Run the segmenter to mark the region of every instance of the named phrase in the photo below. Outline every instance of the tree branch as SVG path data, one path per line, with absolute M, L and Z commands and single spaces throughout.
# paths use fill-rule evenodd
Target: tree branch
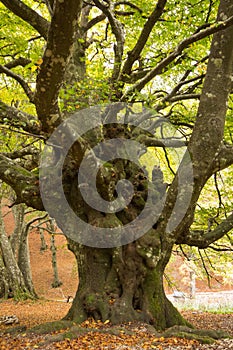
M 185 141 L 173 139 L 165 139 L 167 138 L 161 139 L 157 139 L 152 137 L 144 136 L 146 135 L 141 135 L 137 137 L 136 140 L 137 141 L 143 144 L 147 147 L 153 147 L 172 148 L 181 148 L 186 146 L 187 144 L 187 142 Z
M 91 28 L 98 23 L 102 21 L 106 18 L 106 16 L 104 13 L 102 14 L 98 16 L 97 16 L 89 21 L 83 29 L 85 30 L 83 31 L 87 31 Z
M 54 2 L 54 0 L 45 0 L 46 5 L 49 12 L 52 17 L 53 12 Z
M 118 1 L 113 5 L 116 7 L 120 5 L 125 5 L 131 7 L 131 8 L 136 10 L 140 13 L 142 14 L 143 12 L 141 8 L 140 8 L 136 5 L 129 1 Z
M 205 74 L 186 80 L 191 71 L 192 70 L 188 70 L 183 76 L 178 84 L 174 87 L 172 91 L 163 98 L 159 104 L 161 104 L 160 105 L 165 103 L 168 101 L 174 101 L 173 98 L 175 98 L 178 96 L 187 96 L 184 94 L 180 93 L 179 95 L 177 94 L 184 85 L 189 84 L 193 82 L 198 81 L 202 82 L 205 76 Z M 175 99 L 175 101 L 178 100 L 180 99 Z M 155 108 L 157 111 L 156 107 Z M 186 97 L 185 99 L 187 99 Z
M 189 231 L 189 233 L 184 237 L 181 238 L 183 239 L 178 239 L 176 243 L 179 244 L 186 244 L 190 246 L 195 246 L 201 249 L 204 249 L 208 247 L 208 246 L 221 238 L 231 230 L 233 229 L 233 213 L 232 213 L 224 220 L 213 230 L 206 233 L 202 230 L 196 231 Z
M 124 35 L 123 26 L 121 22 L 117 20 L 114 16 L 114 9 L 113 5 L 106 6 L 103 4 L 98 0 L 93 0 L 93 1 L 98 8 L 101 9 L 108 19 L 111 26 L 112 31 L 116 39 L 116 44 L 114 48 L 115 58 L 114 63 L 114 67 L 112 75 L 112 78 L 111 78 L 113 82 L 117 80 L 119 76 L 121 66 L 124 47 L 124 40 L 125 42 Z
M 233 25 L 233 15 L 225 21 L 218 21 L 215 25 L 211 27 L 194 34 L 188 38 L 184 39 L 175 49 L 154 68 L 142 79 L 128 90 L 122 97 L 121 100 L 124 101 L 136 91 L 140 91 L 144 88 L 146 84 L 152 80 L 155 76 L 161 74 L 165 68 L 179 56 L 180 56 L 184 49 L 188 47 L 193 43 L 199 41 L 204 38 L 220 31 L 224 30 Z
M 72 47 L 74 40 L 74 36 L 77 25 L 78 18 L 81 10 L 81 0 L 68 0 L 64 1 L 56 1 L 48 35 L 47 47 L 44 53 L 43 60 L 37 78 L 36 90 L 34 99 L 38 116 L 42 124 L 43 130 L 47 133 L 51 133 L 56 126 L 60 124 L 61 120 L 57 101 L 60 88 L 64 78 L 65 69 L 67 65 L 71 52 Z M 66 14 L 65 21 L 64 18 L 64 14 Z
M 2 3 L 11 11 L 16 15 L 28 23 L 40 33 L 43 38 L 47 39 L 47 35 L 49 27 L 49 22 L 41 16 L 35 11 L 19 0 L 1 0 Z
M 29 86 L 21 76 L 13 72 L 9 69 L 4 66 L 0 65 L 0 73 L 3 73 L 17 81 L 21 86 L 29 99 L 29 100 L 32 104 L 34 101 L 34 95 L 32 91 Z
M 0 100 L 0 120 L 2 124 L 8 125 L 12 127 L 20 128 L 26 131 L 27 132 L 34 134 L 39 134 L 41 130 L 38 121 L 35 117 L 31 115 L 9 106 Z
M 11 61 L 4 65 L 5 68 L 10 69 L 14 68 L 18 66 L 20 66 L 24 67 L 30 63 L 31 63 L 31 60 L 27 59 L 23 57 L 18 57 L 20 58 Z
M 35 147 L 31 145 L 30 145 L 28 146 L 27 146 L 22 149 L 16 151 L 10 152 L 1 152 L 0 154 L 4 156 L 13 160 L 14 159 L 18 159 L 23 157 L 27 155 L 39 155 L 39 150 Z
M 222 144 L 214 159 L 210 170 L 212 174 L 216 172 L 224 169 L 228 167 L 233 164 L 233 146 L 228 144 Z
M 15 204 L 23 203 L 38 210 L 44 210 L 42 202 L 40 196 L 39 183 L 38 179 L 34 174 L 20 166 L 14 161 L 8 158 L 1 154 L 0 155 L 0 179 L 12 187 L 16 194 L 17 198 Z
M 120 79 L 124 80 L 124 76 L 126 75 L 126 76 L 130 75 L 132 67 L 135 61 L 139 59 L 141 53 L 145 46 L 151 32 L 155 24 L 162 14 L 167 1 L 168 0 L 158 0 L 157 4 L 154 10 L 146 22 L 141 33 L 137 42 L 132 51 L 128 52 L 128 56 L 123 67 Z

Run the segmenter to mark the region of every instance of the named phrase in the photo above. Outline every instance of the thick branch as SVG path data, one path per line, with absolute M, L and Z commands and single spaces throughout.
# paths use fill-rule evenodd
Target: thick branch
M 49 25 L 48 21 L 41 16 L 35 11 L 23 3 L 22 1 L 18 0 L 1 0 L 2 3 L 11 11 L 16 15 L 28 23 L 34 28 L 47 40 L 47 36 Z
M 211 175 L 216 172 L 224 169 L 232 165 L 233 165 L 233 146 L 231 145 L 226 144 L 222 144 L 214 159 L 210 169 L 211 173 Z
M 9 69 L 1 65 L 0 66 L 0 73 L 3 73 L 17 81 L 21 86 L 29 99 L 29 101 L 33 103 L 33 93 L 29 86 L 23 78 L 19 75 L 13 72 Z
M 202 92 L 196 120 L 191 138 L 188 147 L 191 156 L 193 169 L 191 177 L 193 183 L 192 198 L 191 196 L 189 207 L 184 214 L 184 217 L 180 224 L 177 228 L 175 234 L 177 240 L 185 241 L 188 230 L 193 221 L 195 207 L 200 195 L 202 189 L 208 179 L 213 173 L 217 166 L 225 167 L 229 160 L 219 157 L 219 151 L 222 147 L 224 128 L 227 106 L 231 83 L 233 60 L 233 49 L 232 45 L 233 29 L 232 25 L 225 30 L 214 34 L 212 41 L 206 76 Z M 221 0 L 218 12 L 218 21 L 229 17 L 230 22 L 233 17 L 233 4 L 231 0 Z M 166 203 L 174 202 L 182 204 L 183 196 L 177 198 L 174 196 L 177 189 L 177 175 L 169 189 Z M 225 231 L 224 225 L 220 227 Z M 208 243 L 210 245 L 211 239 Z M 185 162 L 181 162 L 185 165 Z
M 56 1 L 48 36 L 47 46 L 44 54 L 43 59 L 37 79 L 37 83 L 35 97 L 35 103 L 38 116 L 42 124 L 43 129 L 46 133 L 50 133 L 61 121 L 57 101 L 60 88 L 64 78 L 65 69 L 67 65 L 71 52 L 72 47 L 74 40 L 74 36 L 77 23 L 81 8 L 81 0 L 68 0 L 64 1 Z
M 23 149 L 11 152 L 2 152 L 1 155 L 2 155 L 13 160 L 14 159 L 18 159 L 23 157 L 27 155 L 39 155 L 39 150 L 35 147 L 31 145 L 24 147 Z
M 31 172 L 26 170 L 20 166 L 14 161 L 8 158 L 1 154 L 0 155 L 0 179 L 9 185 L 15 191 L 17 198 L 15 204 L 24 203 L 29 206 L 39 210 L 43 210 L 43 206 L 42 202 L 40 198 L 39 183 L 38 178 Z
M 35 117 L 31 115 L 21 111 L 13 107 L 8 106 L 8 105 L 1 101 L 0 102 L 0 122 L 9 126 L 23 129 L 27 132 L 34 134 L 39 134 L 40 132 L 40 127 L 38 121 Z
M 203 231 L 198 231 L 188 232 L 190 233 L 181 240 L 183 241 L 179 241 L 178 244 L 186 244 L 190 246 L 195 246 L 200 248 L 203 249 L 207 248 L 210 244 L 220 239 L 221 238 L 231 230 L 233 229 L 233 213 L 230 215 L 224 220 L 213 230 L 206 233 Z
M 121 77 L 124 78 L 124 75 L 130 75 L 132 67 L 135 61 L 139 59 L 141 53 L 145 46 L 151 32 L 155 24 L 158 20 L 162 14 L 167 1 L 168 0 L 158 0 L 158 2 L 154 10 L 146 22 L 137 42 L 133 50 L 128 53 L 128 57 L 125 63 L 123 68 Z
M 194 34 L 188 38 L 184 39 L 175 49 L 154 68 L 142 79 L 128 90 L 121 100 L 124 101 L 131 95 L 136 91 L 141 91 L 145 86 L 149 82 L 157 75 L 161 74 L 168 65 L 172 62 L 179 56 L 180 56 L 184 49 L 190 46 L 191 44 L 220 31 L 224 30 L 229 27 L 233 25 L 233 15 L 225 21 L 220 21 L 215 25 L 211 27 Z
M 233 61 L 233 49 L 231 44 L 233 35 L 233 25 L 224 31 L 218 32 L 214 35 L 210 51 L 210 57 L 208 63 L 206 76 L 203 87 L 200 103 L 197 114 L 196 121 L 190 142 L 189 149 L 191 153 L 193 162 L 194 174 L 195 181 L 202 187 L 213 168 L 213 159 L 215 159 L 216 155 L 222 144 L 227 107 L 227 103 L 231 86 L 231 80 Z M 223 0 L 219 8 L 218 21 L 225 19 L 227 15 L 231 16 L 226 22 L 230 23 L 233 18 L 233 3 L 228 0 Z

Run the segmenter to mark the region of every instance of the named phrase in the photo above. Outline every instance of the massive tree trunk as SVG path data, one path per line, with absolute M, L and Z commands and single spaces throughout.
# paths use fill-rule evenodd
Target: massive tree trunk
M 109 249 L 98 249 L 82 246 L 70 241 L 68 246 L 74 253 L 76 257 L 79 269 L 79 287 L 71 308 L 66 318 L 81 322 L 90 317 L 104 321 L 109 320 L 113 323 L 117 323 L 137 321 L 145 322 L 153 325 L 158 329 L 163 329 L 176 324 L 187 324 L 187 323 L 167 298 L 164 292 L 163 283 L 163 272 L 171 253 L 171 249 L 168 250 L 166 255 L 152 255 L 150 248 L 143 248 L 142 244 L 150 241 L 150 232 L 146 238 L 119 248 Z
M 193 191 L 186 213 L 180 223 L 171 230 L 167 229 L 169 218 L 175 218 L 172 213 L 177 203 L 182 207 L 182 196 L 187 196 L 186 187 L 178 193 L 178 181 L 176 176 L 168 191 L 166 202 L 161 217 L 145 235 L 131 243 L 118 248 L 108 249 L 100 249 L 85 247 L 69 240 L 69 247 L 74 253 L 78 262 L 80 284 L 72 306 L 66 318 L 80 322 L 90 317 L 104 321 L 108 319 L 113 323 L 117 323 L 137 320 L 149 323 L 161 329 L 177 324 L 186 324 L 186 322 L 166 297 L 163 286 L 163 274 L 170 257 L 173 245 L 180 240 L 183 244 L 189 241 L 189 230 L 194 218 L 195 207 L 203 186 L 213 172 L 215 158 L 220 149 L 223 136 L 226 107 L 226 103 L 230 89 L 230 80 L 233 62 L 231 42 L 233 30 L 231 26 L 224 34 L 220 33 L 215 34 L 212 43 L 208 67 L 196 123 L 189 147 L 192 158 L 194 174 Z M 219 10 L 218 19 L 222 20 L 228 9 L 233 12 L 233 5 L 226 1 L 222 1 Z M 133 170 L 132 176 L 134 183 L 138 181 L 137 185 L 141 198 L 145 201 L 144 184 L 137 180 Z M 132 217 L 144 206 L 133 200 L 132 207 L 128 207 L 128 213 L 132 210 Z M 199 247 L 205 246 L 205 236 L 204 233 L 200 240 Z M 106 194 L 103 183 L 99 189 L 105 200 Z M 117 216 L 124 225 L 126 214 L 122 216 Z M 120 176 L 120 170 L 116 172 L 115 185 Z M 181 165 L 181 172 L 186 169 L 185 160 Z M 128 172 L 127 166 L 124 162 L 123 174 Z M 211 238 L 215 240 L 215 232 L 211 232 Z M 87 222 L 93 223 L 87 213 Z M 109 135 L 115 137 L 120 135 Z

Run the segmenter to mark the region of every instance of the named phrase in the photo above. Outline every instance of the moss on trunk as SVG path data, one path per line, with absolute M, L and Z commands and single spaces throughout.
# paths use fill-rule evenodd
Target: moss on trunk
M 157 329 L 164 329 L 176 325 L 182 325 L 191 326 L 180 314 L 177 310 L 167 298 L 164 292 L 163 285 L 163 273 L 164 269 L 163 264 L 158 264 L 154 267 L 148 266 L 146 259 L 139 255 L 136 248 L 137 243 L 135 242 L 120 248 L 112 249 L 96 249 L 83 246 L 70 241 L 69 248 L 75 253 L 79 267 L 79 278 L 80 282 L 79 287 L 71 308 L 65 318 L 67 320 L 72 320 L 79 323 L 90 317 L 99 320 L 104 321 L 109 320 L 113 324 L 136 321 L 145 322 L 152 325 Z

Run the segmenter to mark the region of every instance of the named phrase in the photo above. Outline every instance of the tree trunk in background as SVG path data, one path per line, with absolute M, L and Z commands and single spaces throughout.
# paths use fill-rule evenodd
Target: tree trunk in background
M 24 226 L 20 236 L 19 250 L 18 253 L 18 265 L 23 275 L 26 287 L 29 292 L 33 297 L 37 297 L 33 284 L 32 278 L 30 261 L 29 246 L 28 240 L 29 226 L 24 224 Z
M 4 285 L 8 287 L 8 290 L 4 292 L 5 296 L 10 296 L 19 297 L 20 295 L 28 292 L 22 273 L 20 270 L 14 255 L 9 241 L 5 230 L 5 226 L 3 220 L 1 212 L 0 214 L 0 247 L 1 259 L 3 262 L 5 267 L 4 278 L 5 280 L 7 277 L 7 284 Z
M 1 271 L 0 280 L 0 297 L 13 297 L 17 299 L 26 298 L 34 298 L 36 297 L 31 276 L 30 263 L 28 245 L 28 231 L 22 221 L 17 224 L 13 234 L 14 236 L 13 240 L 9 239 L 6 233 L 4 221 L 2 216 L 2 212 L 0 209 L 0 267 Z M 22 218 L 22 209 L 20 205 L 18 214 L 15 218 Z M 23 230 L 19 233 L 19 229 Z M 13 244 L 13 249 L 12 246 L 12 242 Z
M 53 278 L 52 287 L 55 288 L 56 288 L 62 285 L 62 283 L 59 278 L 58 272 L 57 259 L 57 255 L 56 253 L 57 249 L 55 243 L 55 235 L 51 234 L 50 240 L 51 244 L 50 249 L 52 253 L 52 262 L 53 274 Z
M 10 239 L 12 250 L 15 256 L 16 252 L 18 252 L 19 246 L 20 236 L 23 229 L 24 220 L 25 206 L 24 204 L 19 204 L 21 205 L 13 206 L 12 211 L 14 218 L 15 227 L 13 232 L 10 237 Z
M 40 228 L 39 227 L 39 231 L 41 243 L 40 251 L 42 252 L 46 251 L 48 247 L 45 240 L 44 234 L 44 230 Z

